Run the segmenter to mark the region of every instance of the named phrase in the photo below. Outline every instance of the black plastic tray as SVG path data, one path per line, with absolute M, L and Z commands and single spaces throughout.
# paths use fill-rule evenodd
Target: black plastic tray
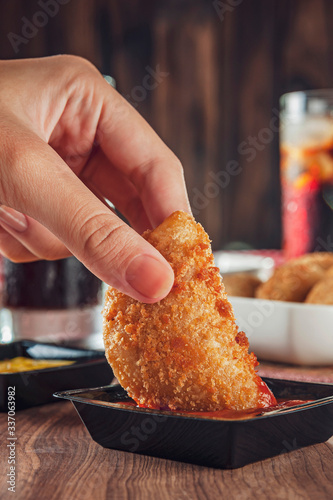
M 92 438 L 103 447 L 202 465 L 220 468 L 235 468 L 296 449 L 328 440 L 333 435 L 333 384 L 319 384 L 272 379 L 264 379 L 277 398 L 292 399 L 307 399 L 315 401 L 288 408 L 261 414 L 259 410 L 255 416 L 244 420 L 220 419 L 176 412 L 152 410 L 125 405 L 120 402 L 125 400 L 132 401 L 119 385 L 58 393 L 54 396 L 71 400 Z
M 42 343 L 26 340 L 0 345 L 0 360 L 22 356 L 37 359 L 51 359 L 72 360 L 76 362 L 71 365 L 31 371 L 4 374 L 0 372 L 0 412 L 8 411 L 8 388 L 15 386 L 15 408 L 18 410 L 55 401 L 52 394 L 56 391 L 74 389 L 81 387 L 91 387 L 110 383 L 113 377 L 112 371 L 106 360 L 104 353 L 98 351 L 65 347 L 53 344 Z

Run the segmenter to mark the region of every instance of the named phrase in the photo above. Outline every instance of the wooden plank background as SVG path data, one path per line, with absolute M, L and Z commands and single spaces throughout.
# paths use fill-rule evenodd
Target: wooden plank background
M 89 59 L 103 72 L 116 78 L 119 91 L 129 99 L 152 125 L 183 162 L 190 197 L 197 219 L 204 224 L 212 238 L 214 248 L 221 248 L 239 241 L 257 248 L 279 248 L 281 240 L 278 138 L 276 123 L 279 96 L 288 90 L 333 87 L 333 2 L 328 0 L 163 0 L 156 2 L 149 0 L 63 0 L 58 13 L 49 19 L 45 27 L 39 28 L 37 34 L 15 52 L 8 38 L 10 32 L 21 35 L 25 17 L 30 21 L 41 8 L 37 1 L 13 0 L 9 2 L 2 0 L 0 22 L 0 58 L 22 58 L 64 53 L 78 54 Z M 142 91 L 145 74 L 157 68 L 166 73 L 154 89 Z

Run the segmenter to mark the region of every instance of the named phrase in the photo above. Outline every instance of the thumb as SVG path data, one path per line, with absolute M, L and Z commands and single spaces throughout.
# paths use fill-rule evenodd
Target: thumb
M 159 252 L 109 210 L 78 178 L 52 148 L 27 130 L 24 138 L 20 135 L 16 143 L 15 155 L 6 154 L 5 171 L 6 189 L 4 183 L 0 182 L 0 199 L 2 203 L 34 218 L 46 227 L 61 240 L 72 253 L 90 270 L 103 281 L 137 300 L 148 303 L 154 303 L 165 297 L 173 285 L 174 275 L 171 267 Z

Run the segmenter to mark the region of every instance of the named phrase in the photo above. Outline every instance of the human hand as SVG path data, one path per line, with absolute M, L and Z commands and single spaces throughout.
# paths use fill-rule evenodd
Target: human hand
M 0 62 L 0 214 L 0 252 L 15 262 L 27 262 L 41 259 L 52 260 L 74 255 L 102 280 L 138 300 L 149 303 L 160 301 L 171 289 L 174 278 L 172 269 L 162 255 L 138 234 L 148 228 L 155 227 L 175 210 L 190 211 L 181 165 L 179 161 L 144 120 L 103 78 L 96 68 L 86 60 L 73 56 L 56 56 L 48 58 Z M 110 200 L 131 223 L 132 229 L 123 222 L 94 195 L 92 191 Z

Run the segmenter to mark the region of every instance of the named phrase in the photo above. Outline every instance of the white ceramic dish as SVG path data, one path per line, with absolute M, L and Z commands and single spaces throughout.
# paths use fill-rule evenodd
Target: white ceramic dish
M 236 321 L 240 329 L 247 334 L 250 344 L 250 349 L 256 354 L 259 359 L 304 365 L 333 365 L 333 306 L 305 304 L 237 297 L 229 297 L 234 309 Z
M 215 264 L 220 270 L 222 275 L 238 272 L 250 272 L 257 275 L 263 281 L 267 280 L 271 275 L 274 269 L 274 261 L 271 257 L 258 255 L 253 255 L 249 253 L 240 251 L 239 252 L 217 251 L 214 254 Z

